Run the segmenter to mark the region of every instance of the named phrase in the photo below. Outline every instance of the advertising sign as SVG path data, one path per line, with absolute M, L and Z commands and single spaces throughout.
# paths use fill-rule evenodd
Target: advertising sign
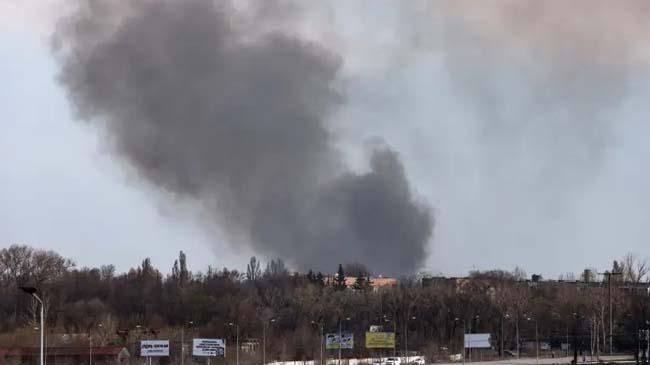
M 225 357 L 226 348 L 226 344 L 224 339 L 193 339 L 193 347 L 192 354 L 193 356 L 208 357 Z
M 371 349 L 375 348 L 378 349 L 383 349 L 381 348 L 390 349 L 395 348 L 395 332 L 366 332 L 365 337 L 365 347 Z
M 353 349 L 353 333 L 342 333 L 340 339 L 338 333 L 328 333 L 325 338 L 326 344 L 326 349 Z
M 141 340 L 140 343 L 140 356 L 144 357 L 161 356 L 169 356 L 169 340 Z
M 474 334 L 464 334 L 464 340 L 465 348 L 491 348 L 490 339 L 490 333 L 476 333 Z

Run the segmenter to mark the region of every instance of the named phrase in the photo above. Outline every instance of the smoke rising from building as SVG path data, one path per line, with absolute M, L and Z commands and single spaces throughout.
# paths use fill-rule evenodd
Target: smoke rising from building
M 62 20 L 54 37 L 55 51 L 61 65 L 60 79 L 80 117 L 105 130 L 116 154 L 130 163 L 146 181 L 163 190 L 198 203 L 210 213 L 215 223 L 237 242 L 248 242 L 256 252 L 284 258 L 297 267 L 332 271 L 339 262 L 364 262 L 374 270 L 388 274 L 410 273 L 423 266 L 434 221 L 427 207 L 415 200 L 397 153 L 384 145 L 371 152 L 369 171 L 360 173 L 349 170 L 337 149 L 328 122 L 347 97 L 335 87 L 342 59 L 322 45 L 278 32 L 261 33 L 236 24 L 242 15 L 229 4 L 204 0 L 188 1 L 161 0 L 129 3 L 106 1 L 79 2 L 78 10 Z M 261 14 L 269 14 L 268 4 Z

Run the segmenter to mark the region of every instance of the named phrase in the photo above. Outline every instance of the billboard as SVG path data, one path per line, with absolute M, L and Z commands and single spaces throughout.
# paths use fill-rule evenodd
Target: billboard
M 341 338 L 339 339 L 339 333 L 327 333 L 325 339 L 326 349 L 353 349 L 354 342 L 352 333 L 341 333 Z
M 199 338 L 197 339 L 193 339 L 192 355 L 202 357 L 225 357 L 226 344 L 224 339 L 203 339 Z
M 491 348 L 490 339 L 490 333 L 476 333 L 474 334 L 464 334 L 464 340 L 465 348 Z
M 140 356 L 144 357 L 161 356 L 169 356 L 169 340 L 141 340 L 140 343 Z
M 390 349 L 395 348 L 395 332 L 366 332 L 365 337 L 365 347 L 371 349 L 375 348 L 376 349 L 386 348 Z

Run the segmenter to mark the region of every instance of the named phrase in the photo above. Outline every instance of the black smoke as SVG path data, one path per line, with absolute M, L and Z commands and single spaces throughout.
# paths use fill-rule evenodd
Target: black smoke
M 239 12 L 226 2 L 161 0 L 140 2 L 83 1 L 72 14 L 62 19 L 54 37 L 55 53 L 61 64 L 60 79 L 80 117 L 105 129 L 117 154 L 134 166 L 144 179 L 157 188 L 200 203 L 211 214 L 212 222 L 227 232 L 234 242 L 248 242 L 255 251 L 284 258 L 298 267 L 333 271 L 339 262 L 364 262 L 375 272 L 388 274 L 407 273 L 422 267 L 434 223 L 428 209 L 415 201 L 397 153 L 384 146 L 372 152 L 369 171 L 362 173 L 351 172 L 336 149 L 327 121 L 346 100 L 342 92 L 334 87 L 342 59 L 320 45 L 287 34 L 250 31 L 238 26 Z

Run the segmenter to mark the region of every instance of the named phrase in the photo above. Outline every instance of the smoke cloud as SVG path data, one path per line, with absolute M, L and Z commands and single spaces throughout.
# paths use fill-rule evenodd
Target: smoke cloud
M 639 140 L 649 132 L 646 120 L 650 57 L 647 18 L 650 13 L 648 1 L 533 1 L 501 0 L 479 2 L 462 1 L 414 1 L 401 4 L 397 12 L 393 3 L 373 11 L 373 15 L 392 9 L 396 17 L 382 17 L 383 28 L 374 23 L 366 24 L 368 29 L 390 29 L 381 39 L 365 39 L 370 56 L 383 61 L 378 70 L 365 72 L 351 97 L 359 115 L 374 116 L 373 122 L 403 156 L 412 180 L 421 191 L 427 185 L 428 198 L 437 207 L 434 269 L 459 273 L 472 268 L 513 267 L 524 261 L 529 269 L 547 273 L 560 267 L 609 266 L 622 250 L 613 241 L 643 252 L 650 233 L 639 221 L 647 215 L 648 149 Z M 408 129 L 397 135 L 391 123 L 398 114 L 409 121 Z M 361 90 L 372 90 L 370 103 L 356 97 Z M 365 138 L 363 126 L 356 131 Z M 364 44 L 362 36 L 353 43 Z M 380 105 L 368 113 L 371 104 Z
M 397 153 L 386 146 L 377 146 L 371 154 L 368 172 L 356 173 L 345 165 L 328 122 L 347 99 L 336 86 L 343 60 L 321 44 L 304 40 L 295 34 L 258 31 L 275 27 L 267 22 L 271 13 L 274 23 L 283 12 L 272 8 L 276 2 L 266 3 L 262 9 L 244 11 L 224 2 L 159 0 L 128 3 L 108 1 L 80 1 L 76 10 L 61 21 L 54 38 L 55 52 L 61 64 L 60 79 L 80 117 L 105 129 L 116 154 L 133 166 L 146 181 L 163 190 L 201 204 L 212 216 L 212 220 L 236 242 L 247 242 L 256 252 L 284 258 L 297 267 L 333 271 L 338 263 L 364 262 L 376 272 L 395 274 L 412 272 L 423 266 L 434 221 L 427 207 L 419 203 L 414 197 Z M 285 3 L 280 10 L 291 8 Z

